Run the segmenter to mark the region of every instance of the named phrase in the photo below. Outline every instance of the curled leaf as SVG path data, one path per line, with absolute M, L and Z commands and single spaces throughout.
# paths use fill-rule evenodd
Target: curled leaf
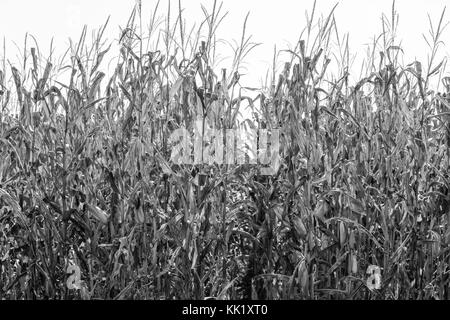
M 316 207 L 313 213 L 316 217 L 322 220 L 324 220 L 327 213 L 329 212 L 330 208 L 329 204 L 324 200 L 321 200 L 316 206 Z
M 296 231 L 300 238 L 305 238 L 307 234 L 307 231 L 305 226 L 303 222 L 300 217 L 296 216 L 294 216 L 293 219 L 293 223 Z
M 98 220 L 102 223 L 105 224 L 108 222 L 109 216 L 107 213 L 98 207 L 93 205 L 88 205 L 89 210 L 97 220 Z

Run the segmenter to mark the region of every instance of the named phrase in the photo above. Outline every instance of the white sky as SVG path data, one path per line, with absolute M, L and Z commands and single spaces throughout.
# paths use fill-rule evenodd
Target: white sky
M 52 36 L 58 53 L 67 48 L 68 38 L 78 39 L 82 27 L 85 23 L 92 29 L 96 29 L 105 22 L 107 17 L 112 15 L 107 31 L 108 39 L 118 39 L 119 30 L 118 26 L 125 24 L 135 2 L 134 0 L 38 0 L 0 0 L 0 37 L 6 39 L 7 58 L 13 58 L 18 51 L 12 43 L 14 41 L 22 48 L 25 33 L 29 32 L 36 37 L 42 50 L 46 53 Z M 281 49 L 286 48 L 288 43 L 295 44 L 300 31 L 305 25 L 305 10 L 311 11 L 313 0 L 278 0 L 274 1 L 260 0 L 224 0 L 223 9 L 229 12 L 220 29 L 219 36 L 228 39 L 239 39 L 243 21 L 247 12 L 251 11 L 247 29 L 255 41 L 264 43 L 247 59 L 252 81 L 263 77 L 272 60 L 274 44 Z M 317 12 L 326 15 L 335 4 L 339 3 L 335 13 L 340 33 L 349 32 L 352 52 L 365 55 L 364 45 L 370 42 L 374 35 L 379 34 L 381 30 L 380 18 L 382 13 L 390 14 L 392 0 L 317 0 Z M 429 31 L 427 12 L 431 15 L 432 21 L 437 22 L 447 0 L 397 0 L 396 7 L 400 15 L 399 38 L 403 40 L 402 46 L 407 54 L 405 58 L 406 62 L 412 62 L 415 57 L 425 62 L 427 51 L 421 34 Z M 202 16 L 200 2 L 210 9 L 212 1 L 183 0 L 181 5 L 185 8 L 184 17 L 188 23 L 198 23 Z M 143 0 L 143 11 L 148 20 L 157 1 Z M 168 0 L 161 0 L 160 10 L 166 10 Z M 448 55 L 449 49 L 443 46 L 442 54 Z M 172 0 L 173 9 L 177 9 L 178 1 Z M 442 40 L 450 39 L 450 29 Z M 0 47 L 0 57 L 4 50 Z M 450 11 L 446 17 L 450 20 Z

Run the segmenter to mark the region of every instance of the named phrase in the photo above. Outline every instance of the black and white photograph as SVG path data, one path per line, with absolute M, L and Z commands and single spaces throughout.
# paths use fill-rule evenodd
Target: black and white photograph
M 18 300 L 97 301 L 173 301 L 164 308 L 180 319 L 259 317 L 274 319 L 276 301 L 323 301 L 313 308 L 319 310 L 332 300 L 374 301 L 399 300 L 450 300 L 450 26 L 447 0 L 274 0 L 123 0 L 0 0 L 0 304 Z

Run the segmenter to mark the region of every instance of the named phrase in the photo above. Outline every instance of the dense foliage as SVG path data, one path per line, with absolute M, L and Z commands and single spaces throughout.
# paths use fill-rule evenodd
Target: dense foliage
M 339 39 L 333 13 L 315 22 L 314 10 L 296 47 L 288 51 L 290 59 L 280 73 L 273 72 L 268 87 L 252 91 L 239 87 L 241 62 L 255 45 L 244 31 L 229 69 L 213 70 L 216 46 L 215 32 L 223 16 L 220 4 L 215 3 L 198 32 L 187 30 L 180 10 L 176 21 L 156 24 L 156 11 L 144 36 L 140 9 L 137 5 L 121 35 L 117 64 L 111 75 L 102 72 L 109 49 L 102 39 L 106 25 L 97 33 L 92 45 L 86 42 L 86 28 L 78 42 L 70 45 L 68 66 L 42 57 L 38 47 L 25 48 L 21 67 L 3 62 L 0 72 L 0 299 L 208 299 L 450 299 L 449 281 L 450 265 L 450 171 L 450 78 L 441 78 L 445 64 L 434 61 L 444 26 L 442 16 L 428 38 L 431 54 L 426 66 L 417 61 L 403 67 L 399 62 L 400 48 L 394 38 L 398 18 L 394 9 L 390 18 L 383 17 L 383 34 L 376 40 L 365 64 L 366 76 L 352 85 L 349 80 L 349 49 L 345 39 Z M 192 128 L 196 119 L 219 128 L 280 128 L 280 167 L 274 176 L 259 175 L 260 165 L 175 165 L 169 161 L 173 145 L 167 139 L 176 127 Z M 365 270 L 372 265 L 381 267 L 381 284 L 372 289 Z M 80 270 L 81 282 L 70 290 L 67 286 L 68 271 Z M 238 112 L 246 107 L 252 108 L 252 119 L 242 120 Z M 437 93 L 430 84 L 435 79 L 444 84 L 444 92 Z M 145 38 L 159 49 L 146 52 Z M 326 69 L 334 63 L 336 71 L 331 74 Z M 68 81 L 57 77 L 64 70 Z

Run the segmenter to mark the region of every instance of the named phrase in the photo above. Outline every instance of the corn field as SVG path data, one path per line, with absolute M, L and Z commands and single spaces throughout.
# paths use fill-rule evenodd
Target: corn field
M 382 16 L 382 34 L 374 40 L 357 81 L 350 81 L 351 54 L 346 37 L 339 34 L 333 12 L 319 18 L 313 7 L 301 35 L 293 48 L 274 52 L 274 66 L 261 89 L 241 86 L 242 64 L 257 45 L 247 33 L 247 17 L 228 66 L 218 68 L 216 31 L 226 14 L 221 3 L 214 1 L 204 10 L 205 20 L 190 29 L 180 4 L 157 3 L 150 18 L 136 5 L 119 37 L 117 50 L 103 37 L 108 22 L 90 37 L 86 27 L 70 45 L 64 57 L 45 56 L 31 36 L 27 37 L 18 63 L 0 59 L 0 300 L 47 299 L 168 299 L 254 299 L 263 300 L 296 299 L 450 299 L 450 77 L 446 77 L 445 60 L 437 60 L 445 29 L 445 10 L 436 22 L 430 19 L 430 32 L 425 37 L 430 52 L 428 61 L 403 63 L 400 43 L 395 36 L 398 19 L 394 4 L 391 13 Z M 170 160 L 175 143 L 168 138 L 178 127 L 192 131 L 198 119 L 205 125 L 222 129 L 279 130 L 279 166 L 273 175 L 261 175 L 261 164 L 175 164 Z M 281 53 L 286 58 L 281 69 L 274 68 Z M 157 15 L 167 10 L 165 19 L 158 21 Z

